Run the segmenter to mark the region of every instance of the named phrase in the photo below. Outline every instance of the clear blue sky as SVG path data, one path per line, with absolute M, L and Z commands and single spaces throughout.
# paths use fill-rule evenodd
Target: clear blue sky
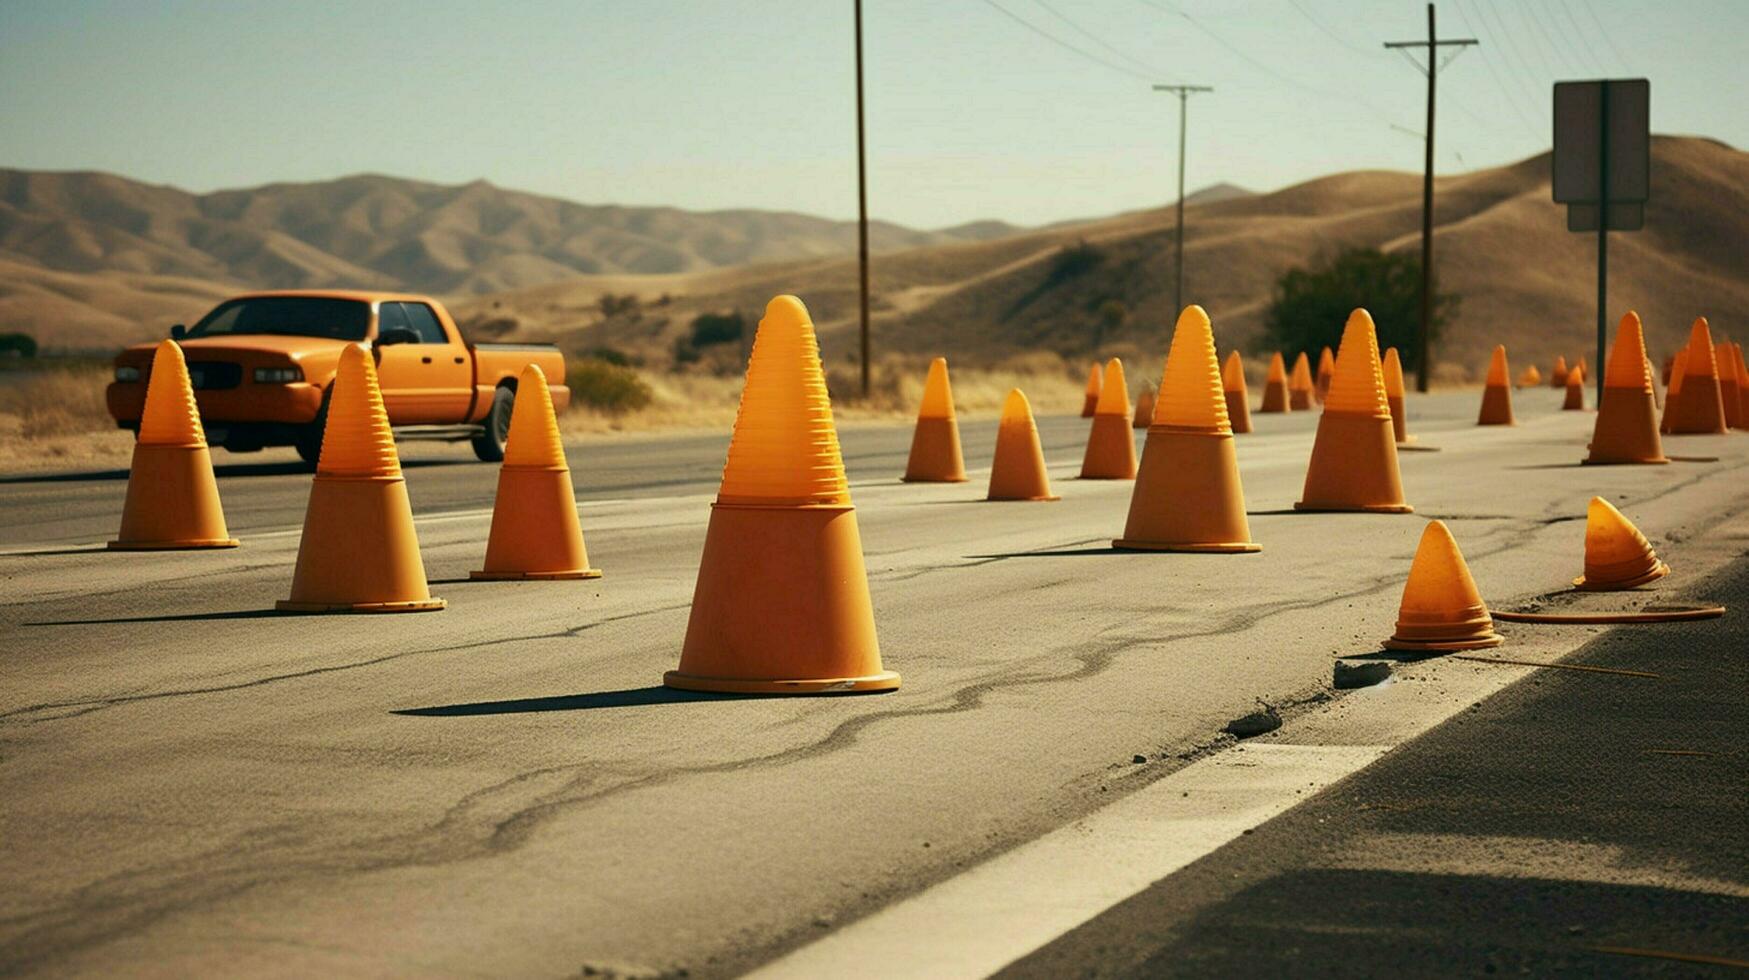
M 855 216 L 851 0 L 569 0 L 565 2 L 0 0 L 0 166 L 101 170 L 198 191 L 372 171 L 455 184 L 482 177 L 500 185 L 596 203 L 789 209 L 843 218 Z M 1225 181 L 1265 190 L 1342 169 L 1420 169 L 1424 101 L 1423 76 L 1379 41 L 1424 36 L 1425 4 L 1407 0 L 865 0 L 872 213 L 914 226 L 935 227 L 988 216 L 1030 224 L 1156 205 L 1172 199 L 1177 100 L 1148 90 L 1151 81 L 1211 83 L 1218 91 L 1192 100 L 1189 187 Z M 1449 173 L 1517 159 L 1548 147 L 1550 82 L 1558 77 L 1645 76 L 1652 80 L 1654 129 L 1747 143 L 1749 1 L 1735 0 L 1442 0 L 1440 33 L 1482 39 L 1441 73 L 1438 169 Z

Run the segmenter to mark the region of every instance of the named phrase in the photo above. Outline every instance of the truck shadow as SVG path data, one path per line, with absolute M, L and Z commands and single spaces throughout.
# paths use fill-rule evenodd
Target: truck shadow
M 127 480 L 130 474 L 127 468 L 89 471 L 0 476 L 0 485 L 71 483 Z M 314 468 L 300 461 L 285 461 L 266 463 L 217 464 L 214 468 L 215 476 L 221 479 L 231 478 L 294 475 L 313 475 Z M 400 462 L 403 469 L 413 469 L 472 464 L 473 459 L 405 459 Z

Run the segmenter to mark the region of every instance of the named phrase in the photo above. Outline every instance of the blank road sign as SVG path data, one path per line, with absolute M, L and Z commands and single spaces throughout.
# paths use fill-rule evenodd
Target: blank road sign
M 1649 198 L 1649 83 L 1645 78 L 1556 83 L 1554 90 L 1553 198 L 1558 203 L 1598 205 L 1604 198 L 1600 185 L 1603 169 L 1604 136 L 1607 131 L 1608 200 L 1612 203 L 1641 203 Z M 1627 217 L 1611 207 L 1611 228 L 1624 227 L 1617 223 Z M 1608 109 L 1607 130 L 1602 116 L 1606 85 Z M 1595 228 L 1596 213 L 1591 214 L 1591 228 Z

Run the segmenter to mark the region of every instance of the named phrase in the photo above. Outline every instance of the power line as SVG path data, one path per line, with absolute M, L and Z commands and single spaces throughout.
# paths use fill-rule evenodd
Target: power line
M 1294 8 L 1306 21 L 1311 23 L 1322 32 L 1350 51 L 1370 57 L 1377 52 L 1356 45 L 1343 38 L 1310 13 L 1298 0 L 1288 0 Z
M 1174 316 L 1183 309 L 1184 231 L 1186 143 L 1188 98 L 1192 94 L 1213 92 L 1213 88 L 1208 86 L 1181 84 L 1154 84 L 1154 91 L 1166 91 L 1177 95 L 1180 102 L 1180 114 L 1178 188 L 1176 207 L 1177 214 L 1175 260 Z
M 1482 61 L 1487 71 L 1506 103 L 1524 126 L 1528 135 L 1541 139 L 1538 128 L 1524 112 L 1520 106 L 1517 97 L 1512 90 L 1502 79 L 1486 52 L 1482 52 Z M 1459 14 L 1472 33 L 1481 33 L 1466 12 L 1463 0 L 1455 0 Z
M 1525 7 L 1528 11 L 1533 27 L 1555 53 L 1560 61 L 1564 70 L 1570 71 L 1574 77 L 1584 73 L 1584 68 L 1578 59 L 1570 54 L 1571 42 L 1562 35 L 1557 24 L 1552 31 L 1544 22 L 1544 14 L 1548 13 L 1552 20 L 1552 12 L 1542 10 L 1540 3 L 1529 3 Z
M 1619 64 L 1629 72 L 1633 71 L 1630 61 L 1615 44 L 1613 40 L 1591 6 L 1587 3 L 1581 2 L 1581 7 L 1585 10 L 1603 38 L 1606 44 L 1615 55 Z
M 1102 58 L 1061 39 L 1013 13 L 992 0 L 982 0 L 989 6 L 1009 19 L 1056 45 L 1074 53 L 1085 59 L 1133 78 L 1147 81 L 1151 77 Z
M 1101 39 L 1055 9 L 1043 0 L 1033 0 L 1036 4 L 1048 13 L 1084 37 L 1111 53 L 1144 71 L 1159 74 L 1159 69 L 1134 58 Z
M 1608 68 L 1596 54 L 1577 18 L 1566 0 L 1558 0 L 1558 4 L 1572 31 L 1572 36 L 1577 39 L 1577 47 L 1583 54 L 1591 71 L 1595 72 L 1600 77 L 1608 74 Z
M 1492 36 L 1503 56 L 1502 65 L 1511 77 L 1515 91 L 1522 91 L 1525 87 L 1518 79 L 1522 77 L 1530 79 L 1529 90 L 1533 93 L 1540 93 L 1541 87 L 1533 70 L 1529 69 L 1527 62 L 1521 62 L 1516 50 L 1505 32 L 1485 23 L 1489 19 L 1482 16 L 1485 9 L 1480 0 L 1475 0 L 1471 8 L 1477 25 L 1483 28 L 1478 34 L 1486 33 Z M 1549 114 L 1541 99 L 1533 95 L 1530 99 L 1533 117 L 1540 127 L 1547 125 Z

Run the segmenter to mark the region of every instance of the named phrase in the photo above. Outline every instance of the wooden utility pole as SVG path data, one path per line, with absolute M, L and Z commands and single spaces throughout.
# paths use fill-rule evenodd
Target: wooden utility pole
M 862 21 L 862 0 L 854 0 L 856 95 L 856 116 L 858 172 L 860 308 L 860 361 L 862 398 L 869 399 L 871 388 L 870 345 L 870 304 L 869 239 L 867 202 L 864 108 Z
M 1212 92 L 1212 87 L 1191 85 L 1157 85 L 1152 86 L 1155 91 L 1168 91 L 1176 94 L 1180 100 L 1180 123 L 1178 165 L 1177 208 L 1175 256 L 1174 305 L 1170 316 L 1176 318 L 1184 308 L 1183 294 L 1184 246 L 1185 241 L 1184 222 L 1185 172 L 1187 117 L 1187 100 L 1190 94 Z

